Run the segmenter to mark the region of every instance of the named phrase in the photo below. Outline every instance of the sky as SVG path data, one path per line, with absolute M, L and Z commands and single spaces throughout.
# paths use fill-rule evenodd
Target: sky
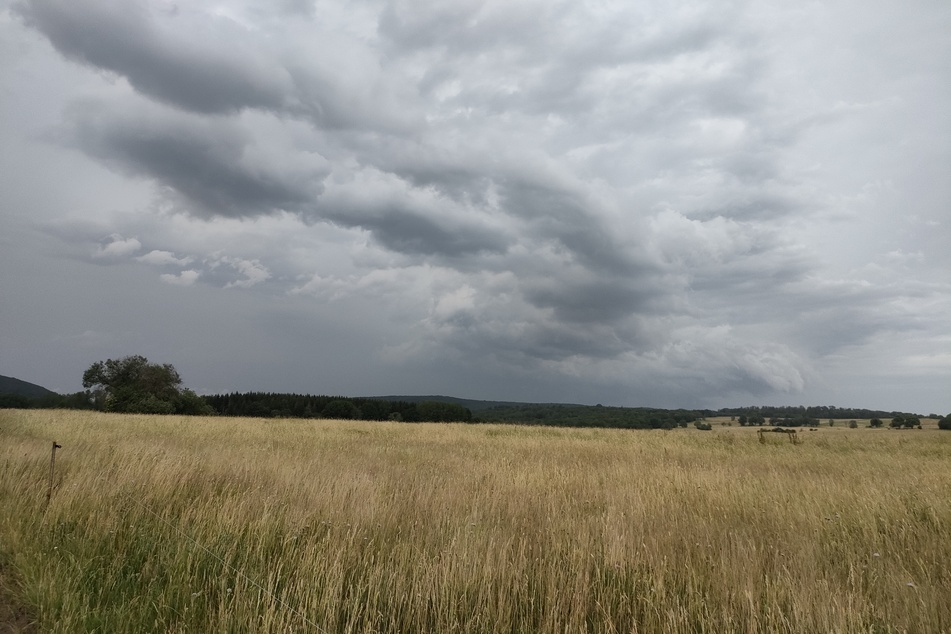
M 0 0 L 0 372 L 62 392 L 79 391 L 83 371 L 94 361 L 136 354 L 177 367 L 187 386 L 201 393 L 265 391 L 350 395 L 440 394 L 477 399 L 708 409 L 748 405 L 830 405 L 941 414 L 951 411 L 951 5 L 947 0 L 705 1 L 520 0 Z

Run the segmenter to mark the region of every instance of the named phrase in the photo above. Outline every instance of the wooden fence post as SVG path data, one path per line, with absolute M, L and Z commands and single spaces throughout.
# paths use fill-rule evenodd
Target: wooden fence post
M 54 469 L 56 449 L 62 447 L 54 440 L 52 444 L 51 455 L 50 471 L 48 493 L 47 491 L 46 501 L 47 507 L 49 504 L 52 496 L 54 473 Z

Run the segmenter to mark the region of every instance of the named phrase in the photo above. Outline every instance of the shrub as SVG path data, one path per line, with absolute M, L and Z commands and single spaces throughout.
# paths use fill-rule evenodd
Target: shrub
M 947 430 L 951 431 L 951 414 L 947 415 L 949 416 L 943 418 L 939 420 L 938 425 L 939 429 L 943 430 Z
M 849 423 L 849 427 L 850 429 L 854 429 L 858 427 L 858 424 L 856 420 L 851 420 Z

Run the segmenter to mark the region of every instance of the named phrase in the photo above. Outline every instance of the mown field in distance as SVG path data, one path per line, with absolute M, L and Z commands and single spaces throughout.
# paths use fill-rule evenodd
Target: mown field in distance
M 761 445 L 755 428 L 715 426 L 713 430 L 634 431 L 507 426 L 131 416 L 87 412 L 0 410 L 0 564 L 17 579 L 17 593 L 48 632 L 951 632 L 951 433 L 934 430 L 849 430 L 845 425 L 800 432 L 801 446 L 776 437 Z M 59 441 L 52 501 L 45 510 L 51 441 Z

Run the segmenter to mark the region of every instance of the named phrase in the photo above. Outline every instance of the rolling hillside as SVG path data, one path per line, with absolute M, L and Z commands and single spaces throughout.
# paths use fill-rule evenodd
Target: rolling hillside
M 23 396 L 29 398 L 41 398 L 57 394 L 56 393 L 41 386 L 14 378 L 0 375 L 0 394 L 5 395 L 14 395 Z

